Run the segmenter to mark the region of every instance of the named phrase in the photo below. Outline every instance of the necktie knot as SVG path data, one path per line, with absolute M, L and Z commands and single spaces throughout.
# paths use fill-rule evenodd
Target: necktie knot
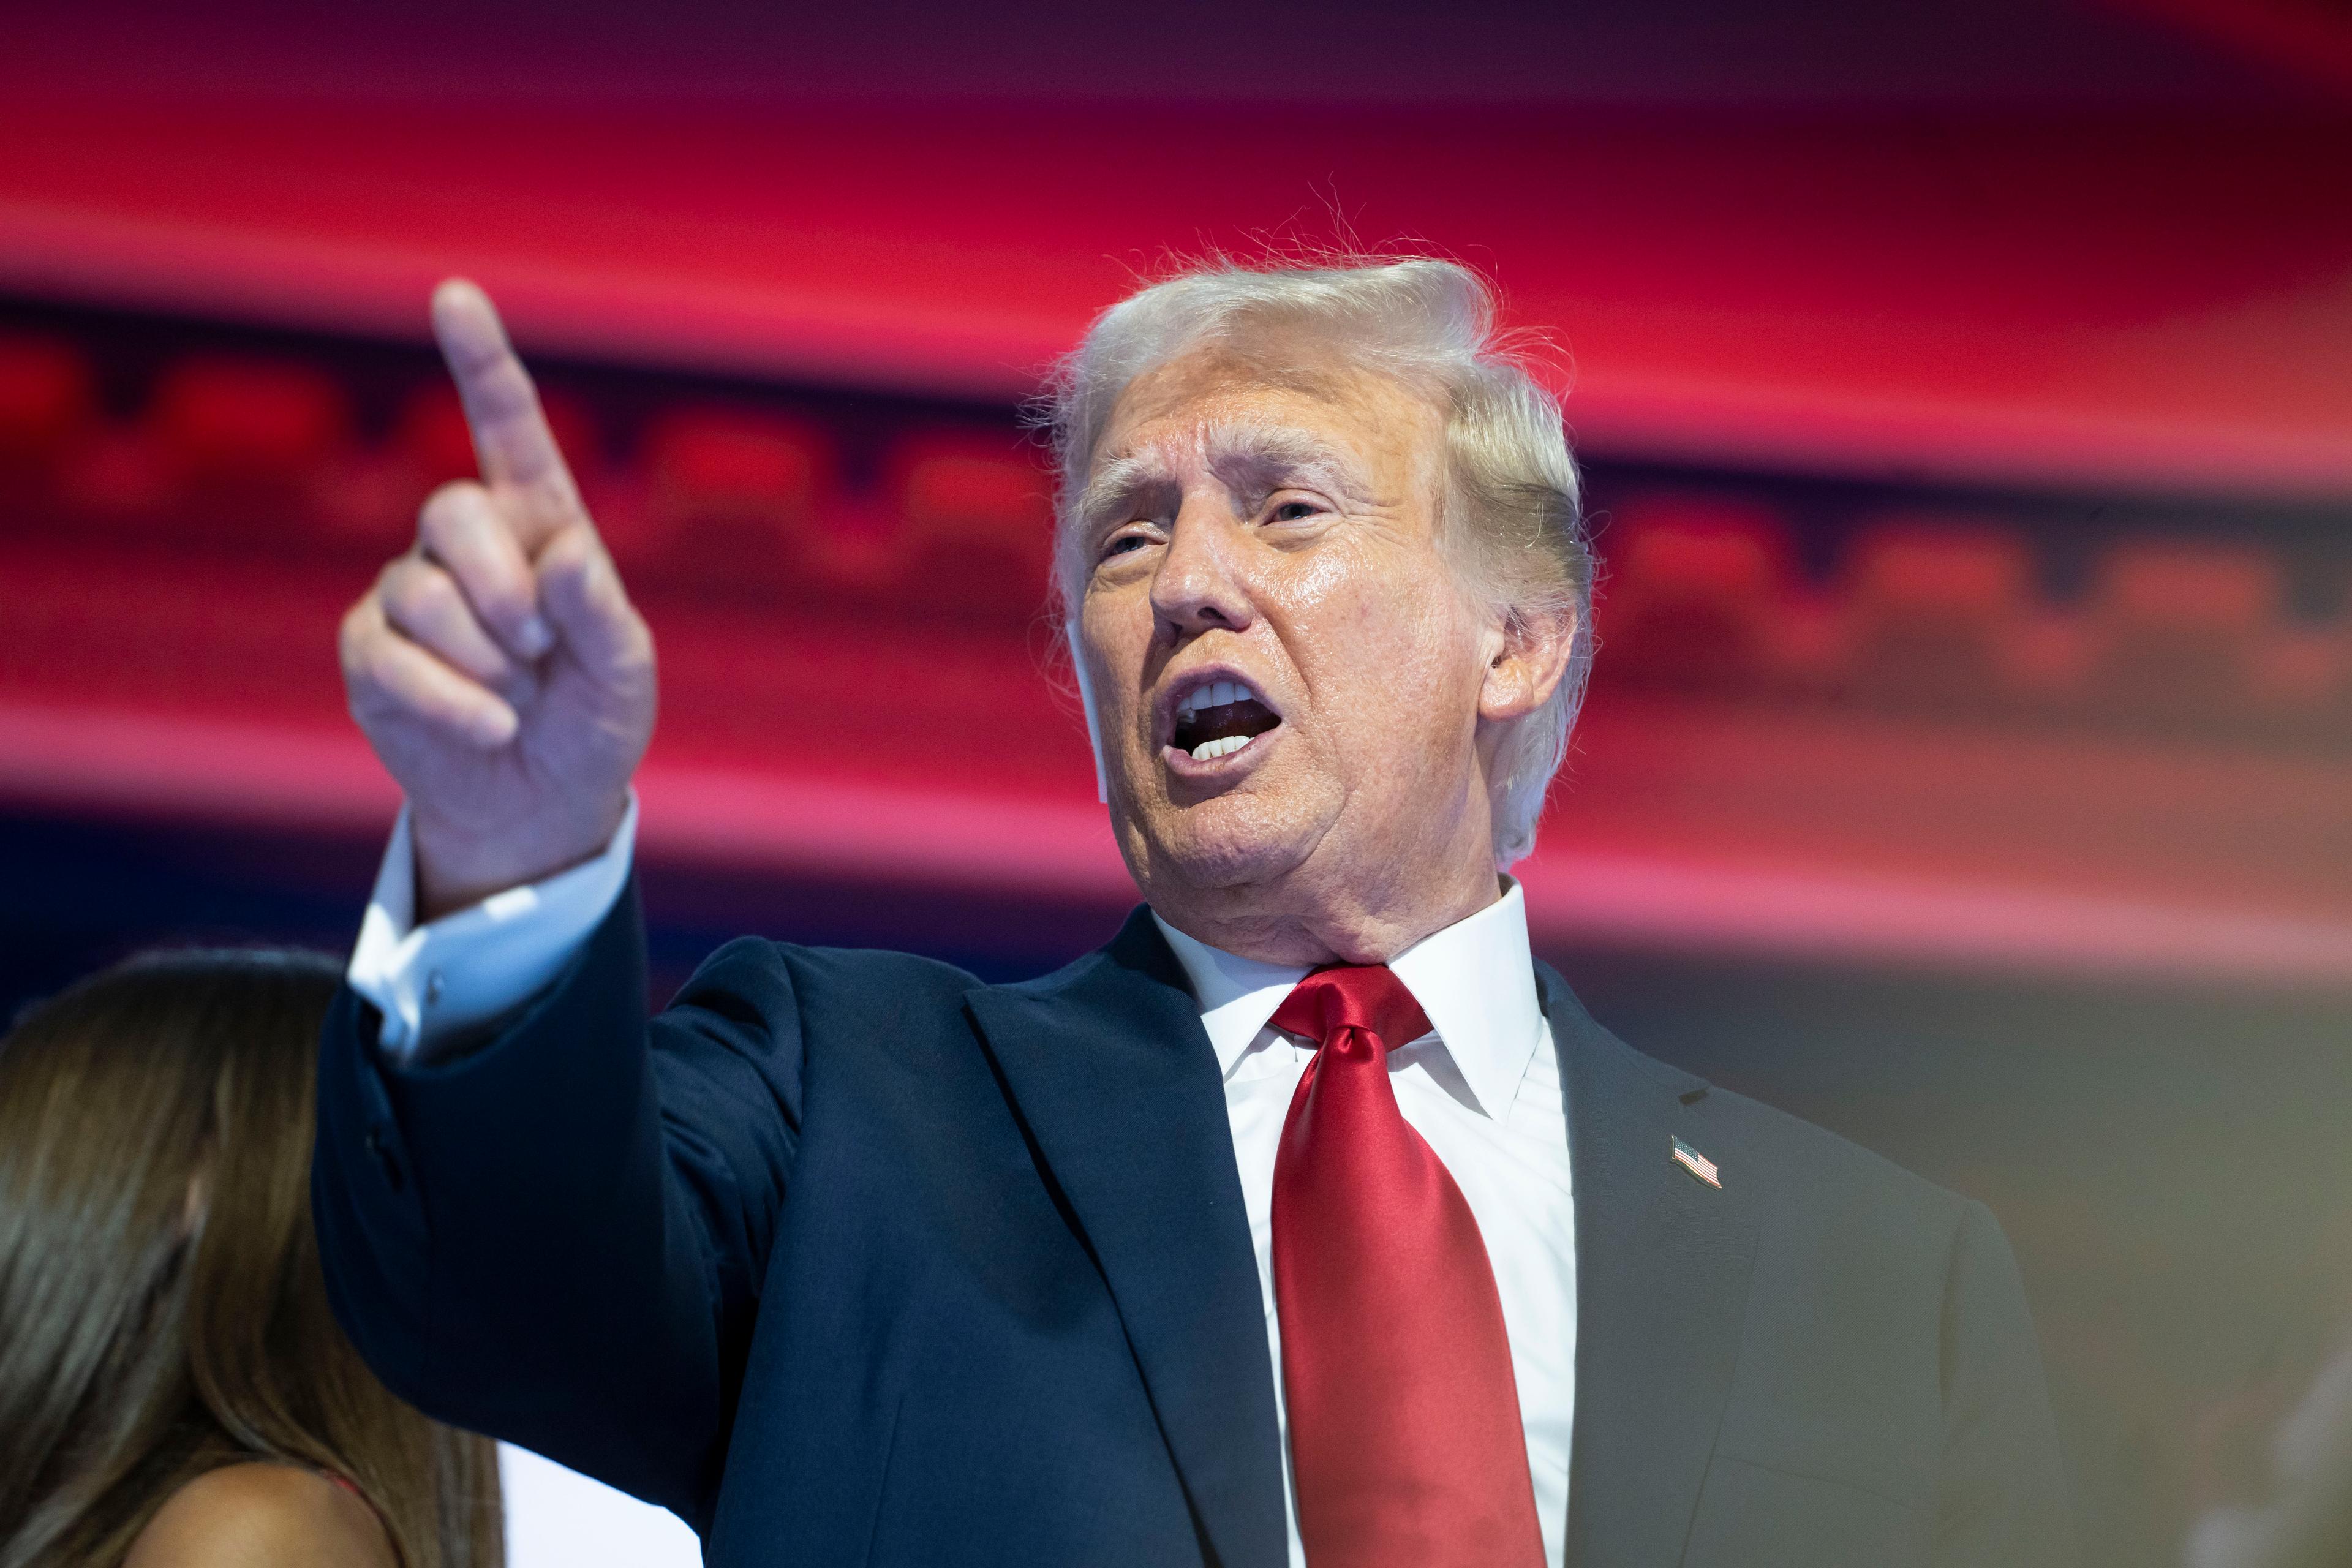
M 1430 1032 L 1427 1016 L 1400 979 L 1385 965 L 1334 965 L 1311 973 L 1294 988 L 1272 1016 L 1274 1026 L 1330 1044 L 1344 1029 L 1354 1028 L 1377 1037 L 1383 1047 L 1394 1049 Z

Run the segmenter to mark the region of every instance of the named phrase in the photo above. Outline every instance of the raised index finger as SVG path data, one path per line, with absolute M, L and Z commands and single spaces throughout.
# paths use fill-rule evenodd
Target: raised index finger
M 515 492 L 525 503 L 531 521 L 549 533 L 578 518 L 583 513 L 576 487 L 543 414 L 534 384 L 513 349 L 493 305 L 482 289 L 468 280 L 453 279 L 439 285 L 433 297 L 432 314 L 436 334 L 460 395 L 485 482 L 495 490 Z M 534 549 L 545 533 L 524 542 Z

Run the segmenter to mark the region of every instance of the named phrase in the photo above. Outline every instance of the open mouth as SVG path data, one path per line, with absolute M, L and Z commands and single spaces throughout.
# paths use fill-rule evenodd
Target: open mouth
M 1197 762 L 1213 761 L 1243 750 L 1254 739 L 1276 728 L 1282 720 L 1246 683 L 1223 679 L 1201 683 L 1184 695 L 1176 705 L 1171 744 Z

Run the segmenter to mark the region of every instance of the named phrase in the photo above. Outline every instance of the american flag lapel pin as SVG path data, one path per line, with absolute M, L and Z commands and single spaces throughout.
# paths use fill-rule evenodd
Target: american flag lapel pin
M 1672 1159 L 1696 1179 L 1713 1188 L 1721 1189 L 1718 1166 L 1677 1137 L 1670 1138 Z

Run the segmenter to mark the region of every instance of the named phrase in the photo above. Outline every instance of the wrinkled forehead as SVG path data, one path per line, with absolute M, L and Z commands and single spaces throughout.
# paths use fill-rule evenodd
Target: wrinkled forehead
M 1138 375 L 1121 394 L 1089 458 L 1087 479 L 1095 482 L 1111 470 L 1214 471 L 1221 477 L 1244 477 L 1286 467 L 1351 467 L 1367 469 L 1407 464 L 1441 433 L 1441 423 L 1432 402 L 1395 377 L 1347 363 L 1326 347 L 1255 343 L 1248 353 L 1223 343 L 1196 349 Z

